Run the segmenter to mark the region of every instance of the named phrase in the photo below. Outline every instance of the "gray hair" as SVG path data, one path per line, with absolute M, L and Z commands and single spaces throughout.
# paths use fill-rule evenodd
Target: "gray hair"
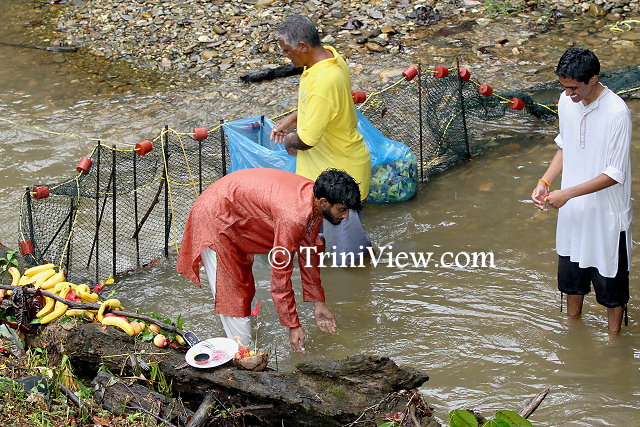
M 296 15 L 288 18 L 278 26 L 275 35 L 276 38 L 293 47 L 295 47 L 301 42 L 309 44 L 312 47 L 317 47 L 321 46 L 319 34 L 315 25 L 308 16 L 300 15 Z

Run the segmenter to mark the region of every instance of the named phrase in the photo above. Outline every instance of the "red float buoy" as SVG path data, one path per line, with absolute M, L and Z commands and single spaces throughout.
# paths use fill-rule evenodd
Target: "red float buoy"
M 443 78 L 448 76 L 448 68 L 445 66 L 437 66 L 434 68 L 435 72 L 435 77 L 438 78 Z
M 92 165 L 92 161 L 88 158 L 81 158 L 78 163 L 76 169 L 78 173 L 88 173 Z
M 27 255 L 35 252 L 35 250 L 31 240 L 27 240 L 19 242 L 19 246 L 22 254 Z
M 138 155 L 144 155 L 153 150 L 153 145 L 151 141 L 148 140 L 144 140 L 136 144 L 135 149 Z
M 458 73 L 460 77 L 463 81 L 467 81 L 470 79 L 471 75 L 471 74 L 467 68 L 463 67 L 459 67 L 458 69 Z
M 418 71 L 413 65 L 409 65 L 402 73 L 402 74 L 407 81 L 408 81 L 412 80 L 418 73 Z
M 48 197 L 50 193 L 49 192 L 49 187 L 47 186 L 37 186 L 32 188 L 33 197 L 36 199 L 43 199 Z
M 489 85 L 485 83 L 484 83 L 479 86 L 478 91 L 480 94 L 487 97 L 492 95 L 493 91 L 492 87 Z
M 509 107 L 512 109 L 516 110 L 520 110 L 524 109 L 525 105 L 524 101 L 518 98 L 515 97 L 511 99 L 511 101 L 509 103 Z
M 197 140 L 203 140 L 207 138 L 208 136 L 208 131 L 206 127 L 197 127 L 199 128 L 194 128 L 194 139 Z
M 359 104 L 364 102 L 366 99 L 366 93 L 363 91 L 353 91 L 351 92 L 353 100 L 353 101 L 355 104 Z

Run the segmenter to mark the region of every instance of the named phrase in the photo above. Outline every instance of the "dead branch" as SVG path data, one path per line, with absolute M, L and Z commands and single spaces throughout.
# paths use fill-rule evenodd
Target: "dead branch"
M 133 313 L 120 310 L 114 310 L 113 312 L 120 316 L 133 318 L 158 325 L 161 328 L 167 331 L 178 334 L 182 336 L 185 332 L 175 326 L 167 324 L 149 316 L 137 313 Z M 88 302 L 77 302 L 71 301 L 51 292 L 40 289 L 42 295 L 48 297 L 65 304 L 71 309 L 94 310 L 98 310 L 101 304 Z M 29 294 L 34 294 L 37 289 L 25 286 L 16 287 L 9 285 L 0 284 L 0 289 L 13 290 L 20 288 L 25 292 Z
M 549 392 L 549 388 L 546 388 L 532 398 L 518 413 L 520 415 L 525 419 L 529 417 L 538 407 Z

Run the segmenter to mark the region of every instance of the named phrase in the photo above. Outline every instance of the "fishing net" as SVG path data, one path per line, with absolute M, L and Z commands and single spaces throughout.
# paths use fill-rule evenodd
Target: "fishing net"
M 237 132 L 264 139 L 268 137 L 264 121 L 255 119 L 237 122 L 238 126 L 227 124 L 180 133 L 165 127 L 155 139 L 142 141 L 135 148 L 123 149 L 98 143 L 89 157 L 80 160 L 76 177 L 59 184 L 40 184 L 26 190 L 22 199 L 19 229 L 21 251 L 29 264 L 52 262 L 66 267 L 69 280 L 77 282 L 95 280 L 144 266 L 177 251 L 188 213 L 194 201 L 204 188 L 237 166 L 230 161 L 230 144 L 225 132 Z M 359 111 L 385 138 L 401 142 L 397 156 L 381 161 L 372 168 L 372 200 L 403 200 L 415 194 L 417 182 L 481 151 L 484 139 L 475 137 L 488 122 L 501 120 L 508 114 L 520 115 L 519 122 L 531 117 L 556 119 L 555 101 L 562 88 L 554 82 L 519 91 L 497 91 L 474 80 L 464 67 L 439 67 L 423 70 L 409 66 L 397 82 L 367 95 L 354 93 L 354 100 L 361 102 Z M 637 94 L 640 87 L 640 65 L 602 73 L 601 81 L 623 97 Z

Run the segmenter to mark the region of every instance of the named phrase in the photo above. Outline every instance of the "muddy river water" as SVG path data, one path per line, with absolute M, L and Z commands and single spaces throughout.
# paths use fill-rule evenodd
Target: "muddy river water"
M 539 213 L 527 199 L 554 152 L 552 141 L 556 124 L 520 116 L 486 124 L 491 130 L 486 142 L 499 141 L 498 145 L 424 183 L 415 199 L 399 204 L 368 204 L 364 213 L 364 224 L 378 246 L 392 245 L 394 251 L 433 252 L 436 258 L 447 252 L 493 252 L 494 267 L 463 268 L 436 266 L 399 268 L 382 265 L 351 269 L 325 268 L 322 273 L 328 303 L 339 321 L 336 335 L 322 334 L 314 325 L 311 305 L 299 302 L 299 311 L 308 340 L 304 356 L 289 351 L 286 331 L 279 326 L 269 292 L 269 270 L 266 259 L 258 256 L 254 268 L 262 308 L 259 319 L 259 342 L 277 353 L 279 369 L 292 369 L 297 362 L 310 358 L 343 358 L 357 353 L 380 354 L 430 375 L 422 391 L 443 422 L 452 408 L 473 408 L 488 416 L 501 409 L 520 409 L 528 398 L 547 386 L 551 392 L 531 418 L 535 425 L 634 425 L 640 417 L 640 303 L 637 267 L 631 270 L 630 322 L 616 342 L 608 341 L 604 308 L 588 295 L 582 320 L 570 323 L 560 311 L 559 294 L 555 286 L 555 212 Z M 276 84 L 287 94 L 280 102 L 215 97 L 225 82 L 211 82 L 199 90 L 188 89 L 116 92 L 108 79 L 75 69 L 51 52 L 0 46 L 0 242 L 16 246 L 19 203 L 23 188 L 37 184 L 61 182 L 73 176 L 78 159 L 89 154 L 94 143 L 90 138 L 131 143 L 155 135 L 164 123 L 187 130 L 198 124 L 215 124 L 223 114 L 236 118 L 281 112 L 292 100 L 295 78 Z M 173 271 L 173 258 L 144 271 L 121 278 L 112 287 L 125 306 L 184 320 L 201 338 L 222 335 L 221 325 L 213 315 L 209 289 L 196 287 Z M 552 69 L 566 45 L 563 32 L 532 42 L 539 53 L 532 67 Z M 634 191 L 638 188 L 637 158 L 640 153 L 640 102 L 631 100 L 635 131 L 633 143 Z M 0 41 L 21 42 L 10 26 L 0 29 Z M 632 63 L 603 48 L 603 62 Z M 1 2 L 0 17 L 6 20 L 13 15 L 12 2 Z M 634 237 L 640 232 L 638 220 L 633 227 Z M 500 68 L 508 76 L 508 65 Z

